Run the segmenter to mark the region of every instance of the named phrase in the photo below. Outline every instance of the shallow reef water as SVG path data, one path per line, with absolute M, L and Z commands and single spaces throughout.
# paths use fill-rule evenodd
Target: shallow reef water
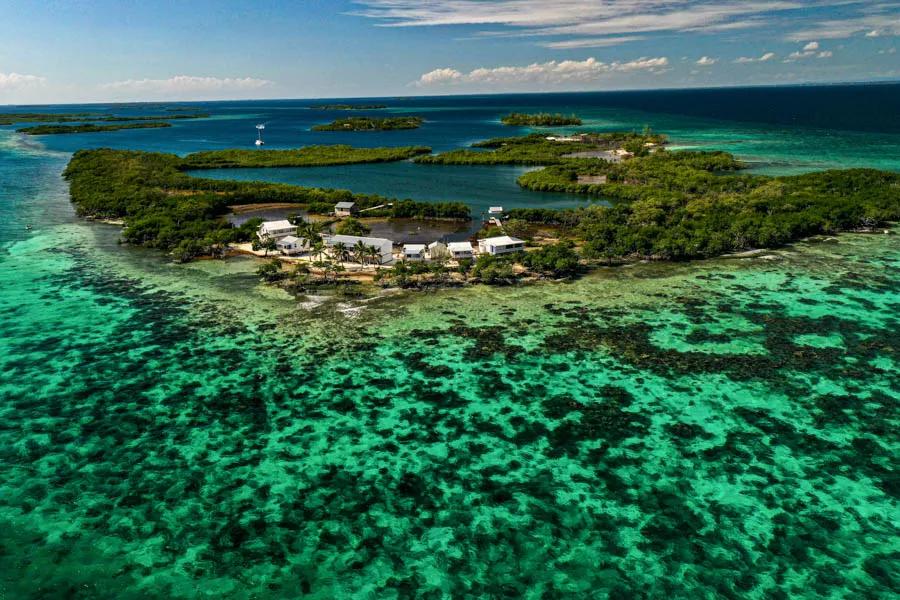
M 76 219 L 61 174 L 72 150 L 101 146 L 182 153 L 243 145 L 255 136 L 254 124 L 275 116 L 267 148 L 313 143 L 424 144 L 443 150 L 511 132 L 496 121 L 509 110 L 583 113 L 589 126 L 628 130 L 649 124 L 687 147 L 734 150 L 762 171 L 791 172 L 834 166 L 897 168 L 896 103 L 880 102 L 877 127 L 852 88 L 698 92 L 705 105 L 686 92 L 653 92 L 599 97 L 588 95 L 399 99 L 400 109 L 429 114 L 421 130 L 325 139 L 308 128 L 326 117 L 298 102 L 211 103 L 212 119 L 181 122 L 166 129 L 28 139 L 0 127 L 0 599 L 587 598 L 894 599 L 900 594 L 900 537 L 897 466 L 900 453 L 900 235 L 847 235 L 805 242 L 753 258 L 602 269 L 575 282 L 393 293 L 372 300 L 298 299 L 258 282 L 250 258 L 174 265 L 155 252 L 118 246 L 118 228 Z M 689 119 L 670 115 L 671 103 L 724 120 L 789 104 L 783 98 L 815 95 L 816 112 L 797 102 L 779 126 Z M 851 94 L 851 109 L 823 112 L 829 94 Z M 742 102 L 708 101 L 722 94 L 747 96 Z M 142 113 L 156 109 L 112 107 Z
M 0 408 L 0 546 L 3 592 L 10 598 L 112 597 L 345 598 L 789 598 L 891 597 L 898 590 L 897 521 L 898 390 L 897 337 L 900 302 L 900 237 L 847 235 L 835 242 L 809 242 L 759 258 L 678 265 L 641 265 L 602 271 L 575 282 L 388 296 L 349 314 L 328 303 L 302 311 L 291 298 L 262 292 L 241 260 L 176 266 L 115 246 L 107 227 L 65 223 L 49 233 L 10 245 L 3 259 Z

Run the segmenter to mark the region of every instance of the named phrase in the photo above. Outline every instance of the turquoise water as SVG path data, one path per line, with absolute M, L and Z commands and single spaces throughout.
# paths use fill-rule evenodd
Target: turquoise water
M 804 243 L 757 258 L 607 269 L 573 283 L 507 288 L 478 287 L 425 294 L 392 293 L 364 302 L 312 297 L 297 299 L 258 283 L 252 259 L 172 264 L 154 252 L 118 246 L 118 228 L 76 220 L 60 176 L 73 140 L 29 140 L 0 131 L 0 595 L 11 598 L 499 598 L 894 598 L 898 589 L 897 465 L 900 387 L 896 335 L 900 321 L 900 236 L 850 235 Z M 94 137 L 92 142 L 192 151 L 176 132 L 161 130 L 123 138 Z
M 518 177 L 530 169 L 524 167 L 504 166 L 471 166 L 419 165 L 409 161 L 395 163 L 301 168 L 250 168 L 192 171 L 194 176 L 219 179 L 261 180 L 313 187 L 348 189 L 398 198 L 409 198 L 422 201 L 458 201 L 468 203 L 474 217 L 488 212 L 489 207 L 499 205 L 509 208 L 566 208 L 591 205 L 591 200 L 582 195 L 528 191 L 519 187 L 516 182 Z

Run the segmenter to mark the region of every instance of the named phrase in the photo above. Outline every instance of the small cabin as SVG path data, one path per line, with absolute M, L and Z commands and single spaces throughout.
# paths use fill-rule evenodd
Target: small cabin
M 263 241 L 272 239 L 277 240 L 287 236 L 291 236 L 297 234 L 297 227 L 293 225 L 287 220 L 279 220 L 277 221 L 271 221 L 263 222 L 259 227 L 257 233 L 258 238 Z
M 435 260 L 443 258 L 449 258 L 450 254 L 448 250 L 447 245 L 439 241 L 431 242 L 427 247 L 428 255 L 431 260 Z
M 498 255 L 516 252 L 524 250 L 525 246 L 525 242 L 520 239 L 508 236 L 500 236 L 478 240 L 479 252 L 494 255 Z
M 334 215 L 338 217 L 345 217 L 352 216 L 358 212 L 355 202 L 344 201 L 336 203 L 334 211 Z
M 471 243 L 467 241 L 463 242 L 452 242 L 447 245 L 447 249 L 453 259 L 459 260 L 460 259 L 472 259 L 474 251 Z
M 489 206 L 488 214 L 492 216 L 498 216 L 503 215 L 504 211 L 503 207 L 501 206 L 491 206 L 490 208 Z
M 403 247 L 403 259 L 409 261 L 422 261 L 426 259 L 426 246 L 423 244 L 405 244 Z
M 290 256 L 302 253 L 308 250 L 309 246 L 306 240 L 292 235 L 288 235 L 280 239 L 276 243 L 276 249 L 279 250 L 282 254 Z
M 322 235 L 323 241 L 326 247 L 331 248 L 340 243 L 344 244 L 345 248 L 352 253 L 358 242 L 362 242 L 364 246 L 377 249 L 378 255 L 376 259 L 379 264 L 387 264 L 393 260 L 393 242 L 389 239 L 346 235 Z

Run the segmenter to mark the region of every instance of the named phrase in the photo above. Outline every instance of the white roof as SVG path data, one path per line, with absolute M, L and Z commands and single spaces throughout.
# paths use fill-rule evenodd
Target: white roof
M 355 206 L 355 202 L 345 201 L 341 201 L 343 202 L 338 202 L 335 206 L 335 208 L 341 209 L 342 208 L 351 208 Z
M 472 251 L 473 249 L 472 244 L 467 241 L 463 242 L 450 242 L 447 246 L 449 250 L 454 252 L 467 251 Z
M 416 254 L 424 252 L 427 247 L 423 244 L 404 244 L 403 249 L 404 253 L 411 253 Z
M 502 213 L 503 211 L 503 207 L 501 206 L 491 206 L 489 209 L 489 213 Z
M 428 248 L 431 249 L 443 246 L 447 246 L 442 242 L 440 241 L 436 241 L 429 244 L 428 243 Z
M 487 238 L 479 240 L 479 244 L 483 242 L 493 246 L 502 246 L 520 244 L 524 244 L 523 240 L 514 237 L 506 236 L 496 236 L 498 237 Z
M 337 243 L 342 243 L 348 246 L 353 246 L 360 240 L 365 246 L 374 246 L 380 248 L 386 245 L 393 245 L 392 241 L 387 239 L 381 238 L 366 237 L 346 235 L 334 235 L 324 239 L 327 245 L 333 245 Z
M 287 220 L 279 220 L 277 221 L 271 221 L 265 222 L 260 225 L 260 230 L 271 230 L 288 229 L 296 227 Z
M 279 244 L 291 244 L 303 242 L 302 238 L 288 235 L 278 241 Z

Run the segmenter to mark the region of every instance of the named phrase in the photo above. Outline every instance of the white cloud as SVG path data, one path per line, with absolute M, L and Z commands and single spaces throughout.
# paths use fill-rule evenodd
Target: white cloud
M 712 58 L 707 56 L 703 56 L 698 60 L 696 62 L 697 65 L 704 66 L 710 66 L 718 62 L 718 59 Z
M 46 82 L 46 78 L 38 76 L 26 74 L 20 74 L 15 72 L 5 73 L 0 72 L 0 91 L 8 91 L 44 85 Z
M 486 36 L 557 36 L 569 39 L 541 44 L 550 48 L 600 47 L 600 36 L 622 35 L 631 36 L 641 32 L 724 31 L 767 26 L 774 17 L 773 13 L 803 8 L 806 0 L 728 0 L 716 2 L 705 0 L 479 0 L 355 0 L 363 8 L 353 14 L 377 20 L 381 26 L 394 27 L 474 25 L 479 26 L 503 26 L 505 30 L 481 32 Z
M 609 47 L 640 40 L 645 39 L 643 36 L 619 36 L 617 37 L 584 38 L 552 42 L 546 42 L 539 44 L 545 47 L 555 49 L 595 48 L 602 47 Z
M 816 23 L 810 28 L 791 33 L 787 39 L 794 41 L 804 41 L 816 39 L 843 39 L 862 34 L 868 37 L 893 36 L 900 35 L 900 15 L 896 11 L 896 4 L 892 12 L 889 5 L 876 6 L 875 9 L 885 9 L 889 12 L 861 16 L 838 20 L 826 20 Z
M 438 68 L 422 75 L 418 81 L 418 85 L 430 85 L 456 82 L 462 80 L 464 76 L 460 71 L 450 68 Z
M 833 57 L 833 52 L 828 50 L 819 51 L 820 46 L 818 42 L 810 42 L 805 45 L 801 51 L 791 52 L 783 62 L 787 63 L 814 57 L 820 58 L 821 59 Z
M 136 94 L 145 99 L 162 97 L 167 98 L 228 98 L 241 97 L 271 85 L 271 81 L 252 77 L 234 78 L 229 77 L 223 78 L 180 75 L 165 79 L 133 79 L 108 83 L 100 86 L 102 90 L 118 95 L 123 94 L 127 95 Z
M 759 57 L 740 57 L 734 60 L 735 63 L 740 64 L 747 64 L 752 63 L 767 62 L 773 59 L 778 55 L 772 52 L 767 52 Z
M 532 84 L 554 85 L 570 83 L 584 83 L 594 81 L 608 74 L 642 71 L 656 74 L 664 72 L 669 63 L 668 57 L 643 57 L 632 61 L 605 63 L 592 57 L 581 61 L 552 61 L 521 66 L 503 66 L 488 68 L 478 68 L 466 73 L 450 68 L 436 69 L 422 75 L 415 83 L 418 87 L 453 84 L 487 84 L 493 87 L 534 83 Z

